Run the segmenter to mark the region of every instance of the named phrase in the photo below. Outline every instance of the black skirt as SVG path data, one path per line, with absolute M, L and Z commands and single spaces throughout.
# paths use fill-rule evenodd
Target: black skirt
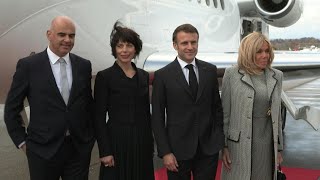
M 113 154 L 115 162 L 115 167 L 105 167 L 102 163 L 100 169 L 100 180 L 154 180 L 153 155 L 154 151 L 153 140 L 152 132 L 150 128 L 138 126 L 117 126 L 113 126 L 110 128 L 112 141 Z

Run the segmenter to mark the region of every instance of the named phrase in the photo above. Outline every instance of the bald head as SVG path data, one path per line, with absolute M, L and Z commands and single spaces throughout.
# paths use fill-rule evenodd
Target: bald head
M 70 18 L 66 16 L 57 16 L 52 20 L 50 28 L 47 32 L 47 37 L 49 41 L 49 46 L 50 50 L 56 54 L 57 56 L 62 57 L 69 53 L 72 49 L 74 45 L 75 35 L 75 26 L 71 18 Z
M 67 16 L 58 16 L 54 18 L 51 23 L 50 30 L 54 30 L 56 27 L 63 26 L 73 26 L 74 30 L 75 28 L 75 26 L 72 20 L 72 19 Z

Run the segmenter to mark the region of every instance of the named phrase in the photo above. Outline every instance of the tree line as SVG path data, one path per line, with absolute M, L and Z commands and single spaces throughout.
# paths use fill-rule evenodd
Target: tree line
M 320 39 L 315 38 L 311 37 L 304 37 L 306 38 L 294 39 L 274 39 L 270 40 L 275 50 L 289 50 L 296 51 L 301 50 L 307 48 L 311 48 L 309 47 L 314 46 L 320 48 Z

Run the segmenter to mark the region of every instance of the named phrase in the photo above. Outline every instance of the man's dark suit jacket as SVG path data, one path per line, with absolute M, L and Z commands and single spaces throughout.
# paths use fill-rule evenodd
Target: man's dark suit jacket
M 70 59 L 71 63 L 73 80 L 68 105 L 66 105 L 56 84 L 46 50 L 38 54 L 21 59 L 18 61 L 12 84 L 6 100 L 4 116 L 8 132 L 17 148 L 22 141 L 26 141 L 27 149 L 46 159 L 53 157 L 63 143 L 66 130 L 70 131 L 71 137 L 75 147 L 81 153 L 87 153 L 91 152 L 94 140 L 93 133 L 92 104 L 93 100 L 91 92 L 91 62 L 76 55 L 70 53 Z M 24 106 L 23 103 L 26 96 L 28 100 L 30 108 L 30 121 L 27 130 L 22 126 L 23 121 L 20 113 Z
M 157 144 L 158 154 L 161 157 L 169 153 L 173 153 L 177 160 L 188 160 L 193 158 L 197 151 L 198 145 L 200 145 L 201 151 L 206 155 L 212 155 L 218 152 L 222 148 L 224 143 L 223 124 L 223 115 L 219 90 L 219 85 L 217 79 L 217 70 L 216 66 L 200 60 L 196 59 L 196 64 L 198 68 L 199 76 L 199 83 L 197 96 L 194 102 L 191 91 L 177 59 L 160 70 L 155 71 L 153 85 L 152 102 L 152 126 Z

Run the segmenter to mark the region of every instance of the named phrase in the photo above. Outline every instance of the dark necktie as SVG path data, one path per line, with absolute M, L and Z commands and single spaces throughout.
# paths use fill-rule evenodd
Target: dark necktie
M 195 99 L 197 95 L 198 88 L 198 84 L 195 72 L 192 64 L 188 64 L 187 66 L 186 64 L 186 68 L 190 69 L 189 70 L 189 86 L 191 90 L 192 94 L 194 98 Z

